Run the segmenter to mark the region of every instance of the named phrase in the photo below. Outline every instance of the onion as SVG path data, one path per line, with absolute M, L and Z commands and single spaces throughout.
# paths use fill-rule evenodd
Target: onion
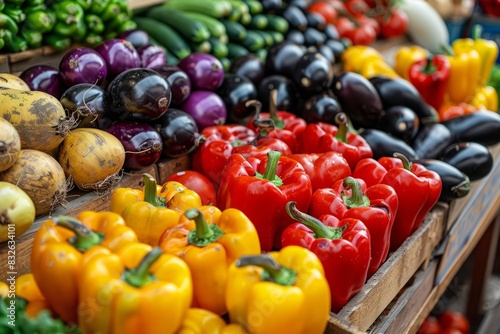
M 107 79 L 111 80 L 121 73 L 129 69 L 140 67 L 140 61 L 138 52 L 130 42 L 123 39 L 112 38 L 105 41 L 98 45 L 95 49 L 102 57 L 106 63 L 108 72 L 107 73 Z
M 32 200 L 35 206 L 36 217 L 50 212 L 56 207 L 65 204 L 66 196 L 68 188 L 65 175 L 61 165 L 53 157 L 46 153 L 37 150 L 23 149 L 20 153 L 13 166 L 0 174 L 0 181 L 9 182 L 15 184 L 25 192 Z
M 160 46 L 156 45 L 148 45 L 137 49 L 139 55 L 141 67 L 146 68 L 152 68 L 166 64 L 166 52 L 164 48 Z
M 70 86 L 82 83 L 87 83 L 99 85 L 107 77 L 107 64 L 101 55 L 96 51 L 90 48 L 85 47 L 81 47 L 70 50 L 66 53 L 61 60 L 59 66 L 59 73 L 62 80 L 67 86 Z
M 59 74 L 59 70 L 55 67 L 50 65 L 36 65 L 26 69 L 20 74 L 20 78 L 25 81 L 32 91 L 41 91 L 51 95 L 59 99 L 64 91 L 64 87 L 63 83 Z
M 91 128 L 78 128 L 69 132 L 59 148 L 58 160 L 62 167 L 66 176 L 71 177 L 77 187 L 83 190 L 101 190 L 106 189 L 118 182 L 120 178 L 119 173 L 124 165 L 125 157 L 125 151 L 123 146 L 119 140 L 111 134 L 103 130 Z
M 192 92 L 182 106 L 182 109 L 194 118 L 200 131 L 209 126 L 217 125 L 221 125 L 226 122 L 227 112 L 224 102 L 219 95 L 210 91 L 199 90 Z
M 21 142 L 20 137 L 17 131 L 14 126 L 4 119 L 0 117 L 0 173 L 10 168 L 15 162 L 21 149 Z
M 191 81 L 191 84 L 194 89 L 215 91 L 219 87 L 220 87 L 224 79 L 224 71 L 222 63 L 215 56 L 205 53 L 195 52 L 186 57 L 185 57 L 178 62 L 177 66 L 187 73 Z

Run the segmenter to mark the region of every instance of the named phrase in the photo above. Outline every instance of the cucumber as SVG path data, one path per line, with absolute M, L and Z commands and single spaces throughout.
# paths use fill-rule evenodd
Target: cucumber
M 244 1 L 247 5 L 249 9 L 249 13 L 252 15 L 255 15 L 263 12 L 263 6 L 261 2 L 257 0 L 244 0 Z
M 187 11 L 201 13 L 215 18 L 220 19 L 227 16 L 231 12 L 232 6 L 230 2 L 226 0 L 168 0 L 161 5 L 162 7 L 184 11 Z
M 210 33 L 211 36 L 218 38 L 226 34 L 226 29 L 224 25 L 218 20 L 210 16 L 204 14 L 193 12 L 184 12 L 184 14 L 195 20 L 196 20 L 204 24 Z
M 246 38 L 247 34 L 247 30 L 246 29 L 242 24 L 228 20 L 222 20 L 221 22 L 225 27 L 227 35 L 229 39 L 229 41 L 233 41 L 236 42 L 241 41 Z
M 274 15 L 267 15 L 268 24 L 266 29 L 276 31 L 281 33 L 284 34 L 289 31 L 289 25 L 288 21 L 284 18 L 280 16 Z
M 268 20 L 266 15 L 261 14 L 257 14 L 253 16 L 252 16 L 251 20 L 248 26 L 253 29 L 263 30 L 267 28 L 268 24 Z
M 259 58 L 264 62 L 265 62 L 268 54 L 268 49 L 263 48 L 258 50 L 255 53 L 255 55 Z
M 274 43 L 275 43 L 272 35 L 266 31 L 260 30 L 249 30 L 251 31 L 258 34 L 259 35 L 264 39 L 265 43 L 265 47 L 269 47 L 274 45 Z
M 230 71 L 231 63 L 231 62 L 228 58 L 224 57 L 223 57 L 219 59 L 223 66 L 223 68 L 226 73 Z
M 200 43 L 192 43 L 190 44 L 192 52 L 210 53 L 212 49 L 212 47 L 209 41 L 204 41 Z
M 156 20 L 150 18 L 142 17 L 135 17 L 134 20 L 137 24 L 139 29 L 143 30 L 147 33 L 156 41 L 161 45 L 166 48 L 167 52 L 173 54 L 176 58 L 181 59 L 191 54 L 191 50 L 189 46 L 185 40 L 171 27 Z
M 211 45 L 211 54 L 220 59 L 220 58 L 225 57 L 228 55 L 228 48 L 226 44 L 221 42 L 218 38 L 212 37 L 209 40 L 209 41 Z
M 228 52 L 228 58 L 230 59 L 234 59 L 239 57 L 244 56 L 250 53 L 251 52 L 244 47 L 238 44 L 233 43 L 229 43 L 227 44 Z
M 169 26 L 175 30 L 188 41 L 194 43 L 200 43 L 208 40 L 210 33 L 205 25 L 201 22 L 191 18 L 189 16 L 185 15 L 183 11 L 166 8 L 161 6 L 150 9 L 146 14 L 146 17 L 157 20 Z
M 252 52 L 254 52 L 263 48 L 267 45 L 263 37 L 258 33 L 254 31 L 248 30 L 247 31 L 247 36 L 240 42 L 242 46 L 243 46 L 247 49 Z
M 252 19 L 252 15 L 250 14 L 242 14 L 240 19 L 239 21 L 242 25 L 246 26 L 249 25 Z
M 271 30 L 266 30 L 266 32 L 270 34 L 274 41 L 274 44 L 277 44 L 283 42 L 285 38 L 283 34 L 277 31 Z

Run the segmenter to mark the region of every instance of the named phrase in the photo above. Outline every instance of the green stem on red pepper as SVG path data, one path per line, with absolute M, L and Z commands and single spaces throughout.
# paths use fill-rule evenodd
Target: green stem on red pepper
M 286 126 L 285 125 L 284 121 L 278 116 L 277 111 L 277 103 L 278 91 L 277 89 L 273 89 L 270 93 L 269 114 L 269 118 L 273 120 L 276 129 L 282 129 Z M 258 114 L 255 116 L 258 117 Z
M 401 160 L 403 164 L 403 168 L 409 171 L 413 170 L 412 169 L 412 162 L 410 162 L 408 158 L 403 154 L 398 152 L 395 152 L 393 155 L 394 158 L 397 158 Z
M 54 223 L 58 226 L 68 229 L 76 234 L 67 241 L 72 245 L 78 250 L 82 252 L 86 251 L 90 248 L 101 243 L 104 238 L 103 234 L 93 231 L 86 226 L 81 223 L 80 221 L 73 217 L 61 215 L 53 218 Z
M 264 269 L 262 275 L 262 279 L 266 281 L 270 281 L 283 286 L 292 286 L 296 282 L 297 278 L 297 274 L 294 270 L 280 265 L 270 254 L 264 253 L 265 254 L 243 256 L 238 259 L 235 264 L 238 267 L 242 267 L 251 265 L 260 267 Z
M 312 230 L 314 233 L 315 238 L 324 238 L 332 240 L 341 239 L 342 234 L 347 227 L 347 224 L 339 228 L 335 228 L 327 226 L 320 221 L 316 218 L 300 211 L 296 207 L 296 202 L 291 201 L 286 204 L 286 210 L 289 216 L 293 219 L 303 224 Z
M 340 113 L 335 116 L 335 121 L 338 126 L 338 130 L 335 136 L 336 139 L 340 142 L 347 143 L 347 131 L 348 133 L 347 124 L 347 117 L 345 113 Z
M 203 247 L 208 245 L 218 240 L 224 233 L 217 225 L 213 224 L 208 224 L 205 219 L 202 213 L 196 208 L 191 209 L 187 210 L 183 213 L 189 220 L 194 220 L 196 227 L 194 230 L 190 231 L 187 239 L 189 244 L 194 245 L 199 247 Z
M 138 288 L 150 283 L 156 281 L 156 277 L 151 273 L 149 271 L 152 266 L 159 258 L 163 253 L 160 247 L 155 247 L 145 255 L 137 267 L 132 269 L 126 270 L 123 274 L 123 280 L 128 283 L 128 284 Z
M 268 159 L 265 170 L 264 174 L 256 173 L 255 177 L 267 180 L 274 184 L 274 185 L 278 187 L 282 185 L 283 183 L 282 179 L 276 175 L 276 170 L 279 159 L 281 156 L 281 152 L 279 151 L 271 151 L 267 153 Z
M 343 180 L 343 187 L 351 190 L 351 196 L 346 195 L 342 190 L 342 199 L 348 208 L 361 207 L 370 207 L 370 202 L 369 198 L 365 195 L 363 191 L 360 183 L 354 178 L 349 176 Z
M 425 66 L 422 67 L 421 72 L 428 75 L 432 74 L 436 72 L 436 67 L 433 63 L 433 55 L 432 53 L 428 53 Z

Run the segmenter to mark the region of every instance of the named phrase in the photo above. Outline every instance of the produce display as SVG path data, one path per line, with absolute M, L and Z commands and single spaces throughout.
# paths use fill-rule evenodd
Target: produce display
M 37 63 L 18 74 L 0 73 L 0 102 L 5 106 L 0 113 L 0 243 L 14 239 L 6 226 L 16 225 L 15 239 L 39 220 L 30 251 L 31 271 L 15 279 L 19 331 L 0 321 L 1 333 L 185 333 L 192 332 L 237 333 L 324 333 L 330 316 L 339 312 L 420 227 L 438 202 L 450 203 L 469 194 L 472 182 L 488 177 L 495 163 L 490 148 L 499 141 L 497 44 L 480 37 L 479 27 L 471 38 L 459 38 L 441 52 L 422 45 L 398 46 L 392 66 L 371 42 L 403 35 L 414 23 L 404 6 L 382 1 L 171 0 L 133 12 L 120 1 L 61 1 L 40 3 L 48 16 L 54 9 L 56 18 L 43 40 L 68 31 L 66 37 L 81 44 L 65 49 L 58 66 Z M 107 208 L 97 211 L 87 208 L 74 215 L 53 215 L 54 209 L 65 206 L 74 192 L 99 195 Z M 157 179 L 144 169 L 183 157 L 189 158 L 189 168 Z M 139 188 L 120 185 L 122 176 L 130 172 L 142 177 Z M 106 35 L 94 30 L 77 36 L 82 24 L 106 25 Z M 0 281 L 2 303 L 11 304 L 10 286 Z M 27 0 L 14 7 L 22 11 L 35 4 Z M 71 3 L 82 8 L 71 15 L 67 11 Z M 4 11 L 12 13 L 13 1 L 6 1 Z

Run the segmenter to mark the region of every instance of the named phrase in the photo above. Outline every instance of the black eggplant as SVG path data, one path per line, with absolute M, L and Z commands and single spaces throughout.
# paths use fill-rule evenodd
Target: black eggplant
M 93 84 L 81 83 L 70 87 L 63 93 L 60 99 L 61 104 L 64 108 L 68 117 L 75 118 L 78 123 L 78 127 L 89 127 L 104 128 L 106 123 L 111 123 L 104 120 L 109 117 L 110 99 L 108 93 L 102 88 Z
M 283 4 L 283 1 L 281 0 L 261 0 L 261 3 L 263 8 L 263 12 L 266 13 L 271 13 L 282 8 Z
M 413 110 L 403 106 L 394 106 L 385 110 L 385 114 L 382 118 L 380 124 L 380 129 L 410 144 L 413 139 L 417 135 L 419 128 L 419 119 Z
M 108 87 L 108 91 L 111 101 L 110 112 L 121 120 L 127 119 L 130 120 L 144 121 L 148 121 L 159 117 L 166 112 L 170 105 L 172 97 L 171 87 L 167 81 L 157 72 L 151 69 L 141 68 L 134 68 L 122 72 L 111 81 Z
M 342 42 L 338 40 L 330 39 L 329 39 L 325 42 L 324 46 L 325 46 L 332 50 L 333 53 L 335 57 L 335 63 L 337 64 L 341 62 L 341 57 L 346 48 L 346 45 Z
M 393 106 L 404 106 L 413 110 L 419 118 L 421 124 L 438 123 L 438 115 L 435 109 L 427 104 L 413 85 L 409 81 L 398 78 L 391 78 L 379 76 L 375 76 L 369 79 L 377 91 L 382 101 L 384 108 L 386 109 Z
M 187 73 L 182 70 L 177 66 L 173 65 L 163 65 L 152 68 L 157 72 L 169 83 L 172 93 L 172 106 L 180 106 L 189 96 L 191 92 L 191 81 Z
M 289 27 L 297 29 L 301 31 L 305 31 L 308 26 L 308 21 L 303 10 L 296 6 L 290 4 L 286 6 L 280 11 L 279 10 L 279 15 L 286 19 L 289 23 Z
M 320 31 L 323 31 L 326 27 L 326 22 L 324 18 L 320 15 L 314 12 L 307 12 L 305 13 L 308 23 L 308 27 L 311 27 Z
M 378 159 L 382 157 L 392 157 L 394 153 L 398 152 L 406 156 L 409 160 L 418 159 L 418 154 L 414 151 L 412 147 L 402 140 L 390 135 L 383 131 L 375 129 L 362 129 L 359 134 L 363 137 L 370 146 L 373 152 L 373 158 Z
M 266 73 L 269 75 L 275 74 L 279 74 L 291 77 L 292 74 L 298 61 L 302 56 L 305 52 L 305 49 L 291 41 L 286 40 L 282 42 L 275 45 L 269 49 L 266 57 L 265 64 Z
M 221 86 L 216 92 L 223 100 L 227 110 L 228 118 L 234 122 L 239 122 L 252 115 L 252 110 L 245 106 L 246 102 L 250 100 L 257 99 L 258 95 L 257 89 L 251 80 L 243 76 L 231 73 L 225 73 L 224 80 Z
M 236 74 L 240 76 L 244 76 L 251 80 L 254 84 L 254 85 L 258 86 L 260 82 L 265 76 L 265 65 L 263 61 L 253 53 L 249 53 L 251 54 L 241 56 L 236 58 L 232 60 L 229 72 Z
M 293 73 L 293 82 L 300 88 L 299 92 L 306 92 L 310 94 L 319 93 L 326 90 L 332 83 L 334 77 L 334 73 L 332 65 L 322 54 L 316 51 L 308 51 L 298 60 Z
M 326 35 L 317 29 L 312 27 L 308 27 L 304 32 L 304 45 L 307 46 L 319 46 L 323 45 L 326 41 L 327 39 Z
M 447 202 L 464 197 L 470 192 L 470 181 L 469 177 L 453 166 L 445 162 L 434 159 L 421 159 L 413 162 L 419 163 L 429 170 L 436 172 L 440 176 L 442 183 L 442 190 L 439 199 L 440 201 Z
M 174 108 L 170 108 L 162 116 L 152 121 L 152 125 L 161 136 L 163 144 L 162 156 L 172 158 L 183 156 L 188 154 L 195 149 L 200 136 L 196 122 L 192 116 L 179 109 Z
M 339 40 L 340 38 L 337 28 L 332 24 L 330 23 L 328 23 L 322 31 L 326 35 L 329 40 Z
M 337 98 L 342 107 L 355 126 L 368 127 L 378 127 L 379 123 L 385 112 L 383 108 L 382 102 L 377 92 L 369 80 L 354 72 L 345 72 L 335 76 L 331 87 L 333 93 Z
M 470 181 L 478 180 L 489 174 L 493 166 L 493 158 L 491 153 L 488 148 L 480 144 L 471 142 L 462 142 L 460 143 L 456 143 L 446 148 L 442 153 L 439 159 L 453 166 L 469 177 Z
M 258 87 L 258 100 L 262 102 L 263 110 L 268 110 L 270 101 L 271 91 L 276 90 L 278 91 L 276 104 L 277 110 L 288 111 L 297 114 L 299 109 L 298 106 L 298 93 L 291 79 L 282 75 L 271 75 L 264 78 L 260 83 Z
M 308 123 L 322 122 L 336 125 L 335 120 L 336 115 L 342 112 L 342 108 L 336 99 L 332 96 L 326 93 L 320 93 L 313 96 L 306 100 L 302 109 L 302 118 Z
M 336 60 L 335 55 L 331 48 L 324 44 L 318 47 L 317 46 L 317 51 L 321 53 L 332 65 L 335 64 Z
M 419 132 L 412 142 L 411 145 L 419 157 L 423 159 L 437 159 L 443 150 L 454 142 L 451 132 L 445 126 L 440 123 L 433 123 L 431 124 L 423 124 L 420 128 Z
M 304 33 L 296 29 L 291 29 L 287 32 L 285 40 L 286 39 L 288 41 L 298 45 L 303 45 L 305 42 L 305 38 Z
M 500 140 L 500 116 L 498 113 L 486 110 L 481 110 L 470 114 L 461 116 L 450 119 L 442 123 L 444 125 L 449 129 L 456 143 L 457 142 L 474 142 L 489 146 L 497 144 Z

